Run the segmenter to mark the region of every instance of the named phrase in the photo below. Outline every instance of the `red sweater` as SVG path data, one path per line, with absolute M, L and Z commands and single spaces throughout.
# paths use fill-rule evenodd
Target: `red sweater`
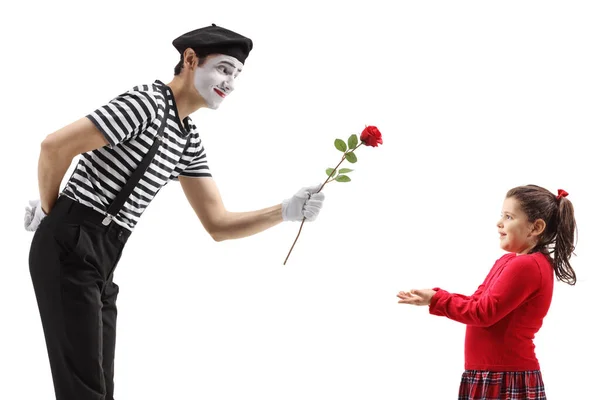
M 539 370 L 539 365 L 534 349 L 533 338 L 540 328 L 551 303 L 554 281 L 554 272 L 550 261 L 541 253 L 537 253 L 518 256 L 512 252 L 498 259 L 482 284 L 472 296 L 452 294 L 438 288 L 430 303 L 429 310 L 432 315 L 444 316 L 467 325 L 465 341 L 465 370 L 508 371 Z

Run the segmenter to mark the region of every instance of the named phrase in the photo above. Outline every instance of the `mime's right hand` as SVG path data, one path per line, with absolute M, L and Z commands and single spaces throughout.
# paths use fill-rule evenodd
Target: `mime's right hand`
M 41 222 L 46 216 L 42 208 L 40 200 L 29 200 L 29 206 L 25 206 L 24 226 L 27 231 L 35 231 L 38 227 Z

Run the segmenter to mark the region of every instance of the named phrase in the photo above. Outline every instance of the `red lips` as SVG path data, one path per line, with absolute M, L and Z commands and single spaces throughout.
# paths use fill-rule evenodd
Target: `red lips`
M 224 93 L 218 89 L 216 88 L 214 88 L 214 90 L 219 96 L 223 98 L 226 97 L 225 93 Z

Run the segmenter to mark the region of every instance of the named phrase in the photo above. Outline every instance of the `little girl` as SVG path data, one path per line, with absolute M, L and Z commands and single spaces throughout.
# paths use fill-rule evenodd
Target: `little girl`
M 484 281 L 471 297 L 450 293 L 439 288 L 399 292 L 397 296 L 400 304 L 428 305 L 431 314 L 445 317 L 466 324 L 465 355 L 465 371 L 462 376 L 458 400 L 546 400 L 546 395 L 538 361 L 534 351 L 533 339 L 550 307 L 553 291 L 554 277 L 573 286 L 576 281 L 576 275 L 569 262 L 574 246 L 576 227 L 572 203 L 565 197 L 569 194 L 561 189 L 556 196 L 540 186 L 528 185 L 509 190 L 504 201 L 501 217 L 497 224 L 501 248 L 508 252 L 497 260 Z

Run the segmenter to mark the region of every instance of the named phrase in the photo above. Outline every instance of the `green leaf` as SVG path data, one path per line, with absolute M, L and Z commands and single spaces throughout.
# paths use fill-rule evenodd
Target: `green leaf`
M 348 147 L 351 149 L 355 149 L 358 144 L 358 138 L 356 134 L 354 134 L 350 136 L 348 140 Z
M 327 168 L 326 170 L 326 174 L 329 176 L 331 176 L 334 170 L 334 168 Z
M 338 171 L 341 175 L 342 174 L 348 173 L 353 171 L 353 169 L 346 168 L 342 168 Z
M 338 175 L 335 180 L 339 182 L 350 182 L 351 180 L 349 176 L 345 175 Z
M 347 160 L 351 163 L 355 163 L 357 162 L 357 158 L 354 152 L 350 152 L 346 154 L 346 160 Z
M 334 146 L 335 144 L 336 149 L 337 149 L 342 152 L 345 152 L 347 149 L 346 143 L 343 140 L 339 139 L 335 139 Z

